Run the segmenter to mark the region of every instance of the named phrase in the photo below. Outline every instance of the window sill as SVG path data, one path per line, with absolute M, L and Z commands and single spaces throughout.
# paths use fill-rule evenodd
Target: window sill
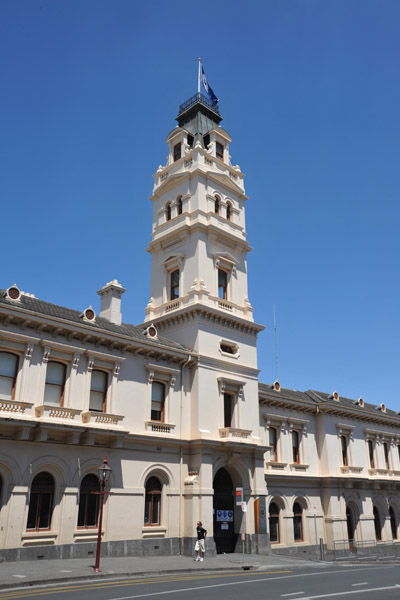
M 124 419 L 124 416 L 109 414 L 101 412 L 93 411 L 88 410 L 81 413 L 83 423 L 93 425 L 111 425 L 118 426 L 120 422 Z
M 36 418 L 60 419 L 65 420 L 74 420 L 76 415 L 82 411 L 73 409 L 50 405 L 46 405 L 42 404 L 35 407 L 35 414 Z
M 358 474 L 362 472 L 363 471 L 363 467 L 349 466 L 341 466 L 340 469 L 341 473 L 345 474 L 349 474 L 353 473 L 354 474 Z
M 249 439 L 251 436 L 252 430 L 246 430 L 237 428 L 229 427 L 221 428 L 220 427 L 219 432 L 220 438 L 227 439 Z
M 285 463 L 276 461 L 267 461 L 266 463 L 267 469 L 276 469 L 276 470 L 280 469 L 284 469 L 287 465 L 289 463 Z
M 167 529 L 165 526 L 157 525 L 144 525 L 142 529 L 142 537 L 145 538 L 162 538 L 166 537 Z
M 30 409 L 33 405 L 32 403 L 15 401 L 6 399 L 0 399 L 0 412 L 12 413 L 20 415 L 21 414 L 25 414 L 26 409 Z
M 97 541 L 98 537 L 98 529 L 96 526 L 91 528 L 79 528 L 74 531 L 74 542 L 82 542 Z M 102 536 L 104 535 L 104 531 L 102 531 Z
M 291 463 L 290 465 L 290 469 L 293 471 L 307 471 L 310 465 L 309 464 L 297 463 Z
M 146 431 L 152 433 L 156 433 L 169 434 L 173 433 L 173 429 L 175 428 L 175 424 L 163 423 L 165 422 L 157 421 L 151 421 L 151 420 L 145 422 L 146 427 Z
M 27 531 L 22 534 L 21 539 L 21 546 L 34 545 L 45 545 L 54 544 L 58 536 L 58 532 L 47 530 L 42 530 L 36 531 Z

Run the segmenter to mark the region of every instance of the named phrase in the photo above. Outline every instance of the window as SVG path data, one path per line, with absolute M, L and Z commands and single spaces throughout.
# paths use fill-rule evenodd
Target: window
M 153 382 L 152 385 L 151 408 L 151 420 L 163 422 L 164 420 L 165 394 L 165 384 L 158 382 Z
M 180 159 L 181 157 L 181 143 L 174 145 L 173 153 L 174 157 L 174 162 Z
M 96 370 L 92 370 L 91 382 L 90 395 L 89 410 L 99 412 L 105 412 L 106 406 L 106 397 L 108 377 L 106 373 L 102 371 Z
M 44 404 L 54 406 L 63 406 L 64 396 L 65 375 L 66 369 L 64 364 L 52 361 L 49 361 L 47 365 L 46 378 L 44 396 Z
M 341 445 L 342 463 L 344 466 L 348 466 L 348 438 L 345 436 L 341 435 L 340 437 Z
M 175 270 L 170 273 L 170 300 L 173 300 L 179 298 L 179 280 L 180 274 L 179 269 Z
M 219 214 L 220 212 L 220 200 L 219 196 L 215 196 L 214 209 L 215 214 Z
M 169 221 L 171 220 L 171 204 L 169 201 L 166 205 L 165 209 L 166 211 L 166 220 Z
M 378 509 L 374 505 L 373 511 L 374 523 L 375 531 L 376 541 L 381 541 L 382 539 L 382 531 L 380 517 Z
M 292 457 L 293 463 L 297 463 L 296 464 L 300 463 L 299 442 L 299 432 L 293 429 L 292 434 Z
M 218 298 L 226 300 L 227 298 L 227 290 L 228 276 L 227 272 L 221 269 L 218 269 Z
M 226 206 L 226 217 L 229 222 L 231 220 L 231 216 L 232 208 L 231 204 L 228 202 Z
M 389 509 L 390 522 L 393 541 L 398 539 L 397 538 L 397 522 L 394 510 L 392 506 L 390 506 Z
M 144 524 L 147 525 L 160 525 L 161 509 L 161 496 L 162 486 L 160 481 L 155 477 L 150 477 L 146 483 L 145 492 L 145 501 Z
M 221 143 L 217 142 L 216 143 L 216 157 L 222 160 L 223 160 L 224 156 L 223 157 L 224 151 L 224 147 Z
M 228 393 L 224 393 L 224 427 L 232 427 L 233 413 L 233 399 L 232 395 Z
M 87 474 L 82 480 L 80 488 L 78 522 L 78 527 L 96 527 L 99 511 L 99 503 L 100 493 L 96 494 L 92 492 L 100 492 L 100 485 L 98 477 L 93 474 Z
M 207 134 L 205 136 L 204 134 L 203 140 L 205 149 L 207 150 L 208 147 L 210 143 L 210 136 L 211 135 Z
M 0 398 L 10 400 L 14 399 L 16 379 L 18 363 L 18 356 L 7 352 L 0 352 Z
M 272 502 L 269 507 L 269 518 L 270 540 L 271 543 L 279 543 L 280 539 L 279 522 L 279 508 L 276 503 Z
M 30 497 L 28 516 L 27 529 L 32 529 L 36 530 L 45 529 L 50 529 L 51 519 L 53 506 L 54 488 L 54 478 L 47 472 L 42 472 L 35 476 L 32 483 Z
M 269 444 L 271 448 L 270 451 L 270 461 L 273 462 L 277 462 L 278 460 L 277 436 L 277 429 L 273 427 L 269 427 Z
M 193 147 L 194 139 L 194 137 L 192 135 L 188 134 L 187 139 L 187 143 L 191 149 Z
M 178 215 L 181 215 L 183 211 L 183 207 L 182 196 L 178 196 L 177 201 L 177 211 Z
M 374 455 L 374 444 L 372 440 L 368 440 L 368 448 L 370 465 L 373 470 L 375 468 Z
M 293 508 L 293 517 L 294 537 L 294 541 L 303 541 L 302 515 L 302 509 L 299 503 L 295 502 Z
M 389 446 L 388 442 L 384 442 L 383 445 L 385 461 L 385 465 L 387 470 L 390 470 L 389 453 Z

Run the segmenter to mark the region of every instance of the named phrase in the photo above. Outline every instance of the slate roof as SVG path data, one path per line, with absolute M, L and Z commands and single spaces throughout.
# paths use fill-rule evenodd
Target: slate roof
M 126 336 L 143 343 L 150 342 L 156 346 L 188 352 L 191 352 L 188 348 L 167 338 L 159 336 L 156 338 L 147 338 L 139 327 L 129 324 L 124 323 L 117 325 L 104 318 L 97 316 L 95 322 L 83 321 L 81 315 L 83 311 L 79 311 L 40 300 L 22 293 L 18 302 L 9 299 L 5 297 L 6 290 L 0 289 L 0 306 L 3 305 L 28 311 L 38 316 L 45 316 L 58 318 L 68 322 L 92 327 L 95 333 L 107 332 L 113 334 Z
M 303 402 L 313 402 L 317 405 L 328 405 L 333 408 L 340 409 L 340 407 L 354 411 L 376 417 L 400 420 L 400 415 L 394 411 L 386 407 L 386 412 L 382 411 L 375 405 L 364 401 L 364 406 L 360 406 L 355 399 L 340 396 L 338 401 L 332 398 L 332 394 L 309 389 L 304 392 L 283 388 L 279 391 L 275 390 L 271 384 L 259 383 L 259 392 L 263 394 L 268 394 L 271 398 L 282 399 L 286 399 Z

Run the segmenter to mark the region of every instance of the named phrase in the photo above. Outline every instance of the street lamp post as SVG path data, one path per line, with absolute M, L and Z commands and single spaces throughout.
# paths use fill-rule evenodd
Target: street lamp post
M 96 560 L 94 570 L 95 573 L 101 572 L 99 567 L 100 563 L 101 546 L 102 526 L 103 512 L 104 496 L 107 494 L 111 494 L 111 492 L 105 492 L 105 487 L 109 480 L 110 475 L 112 470 L 108 465 L 108 460 L 106 455 L 103 463 L 98 469 L 99 477 L 101 488 L 100 492 L 92 492 L 100 495 L 100 508 L 98 526 L 98 534 L 96 554 Z

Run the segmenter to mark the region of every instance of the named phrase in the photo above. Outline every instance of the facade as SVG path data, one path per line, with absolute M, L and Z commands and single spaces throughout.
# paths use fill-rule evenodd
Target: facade
M 14 285 L 0 291 L 0 555 L 7 560 L 39 556 L 88 556 L 98 535 L 99 485 L 97 470 L 105 454 L 112 469 L 111 495 L 106 498 L 102 536 L 105 552 L 112 554 L 192 553 L 196 522 L 200 520 L 208 531 L 208 552 L 231 552 L 241 547 L 240 534 L 246 532 L 246 551 L 265 552 L 271 547 L 307 551 L 320 538 L 328 549 L 340 541 L 397 540 L 400 514 L 400 418 L 383 405 L 379 407 L 314 391 L 298 392 L 258 382 L 257 336 L 264 328 L 255 322 L 247 293 L 247 254 L 251 248 L 246 238 L 244 176 L 239 166 L 232 166 L 229 151 L 230 136 L 220 125 L 219 109 L 198 93 L 180 107 L 177 127 L 167 136 L 168 160 L 154 175 L 152 237 L 147 249 L 151 255 L 151 290 L 144 323 L 136 327 L 123 323 L 121 309 L 124 288 L 115 280 L 100 288 L 100 314 L 90 306 L 80 312 L 41 301 Z M 235 502 L 235 488 L 242 488 L 246 511 Z

